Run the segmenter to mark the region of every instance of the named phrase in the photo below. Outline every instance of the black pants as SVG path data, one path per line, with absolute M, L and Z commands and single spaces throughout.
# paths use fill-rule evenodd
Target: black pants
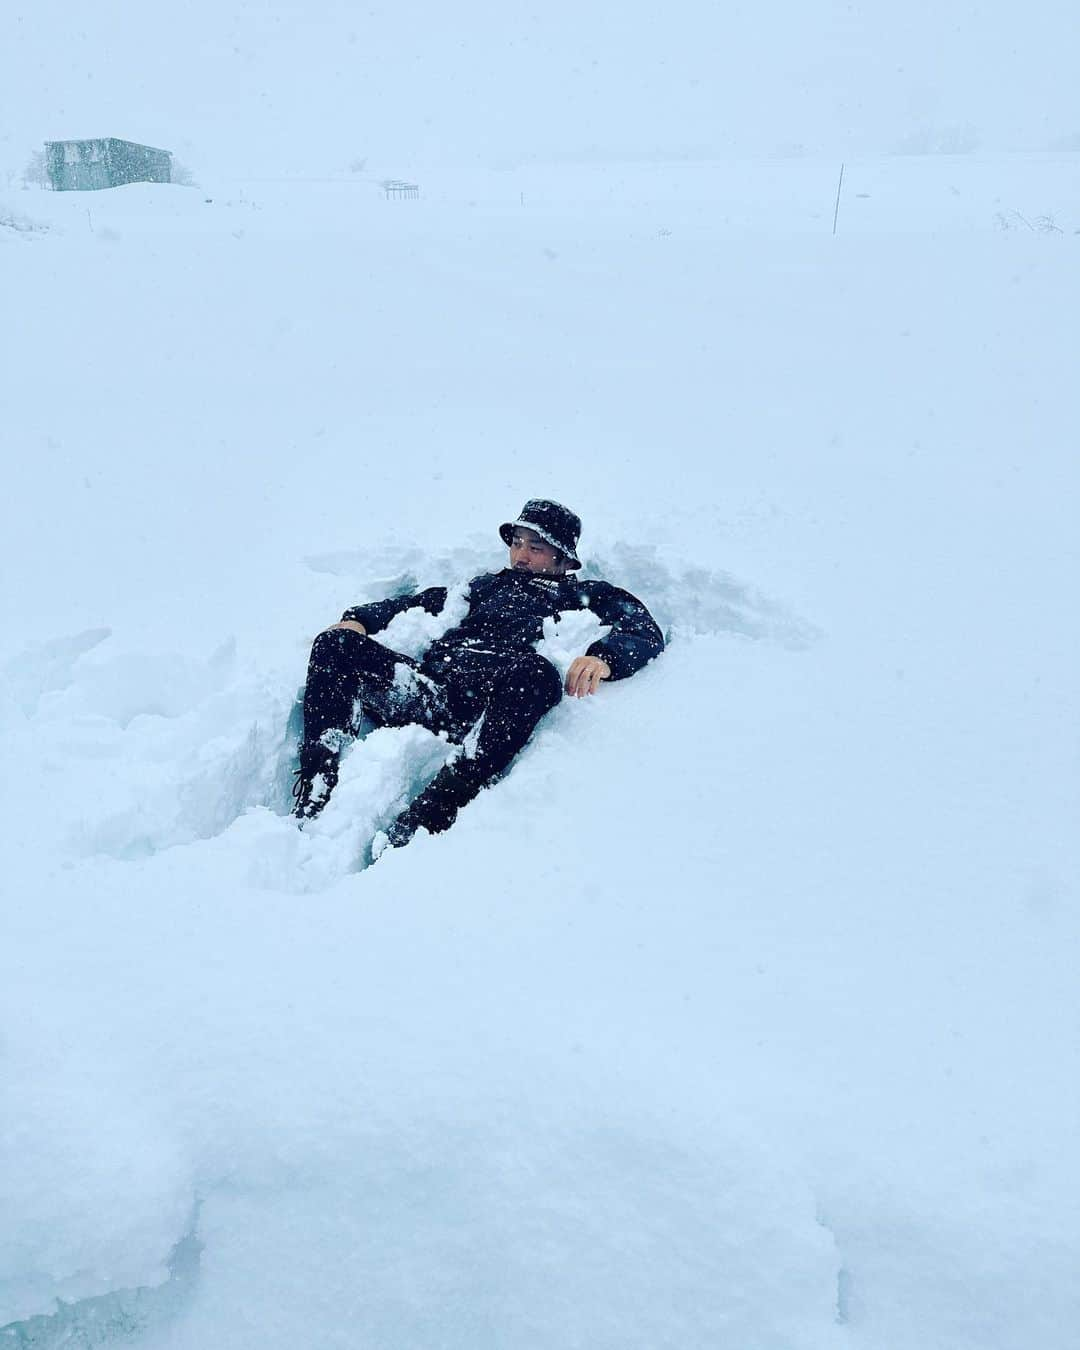
M 411 808 L 418 824 L 435 832 L 448 827 L 460 806 L 504 772 L 529 739 L 539 720 L 561 700 L 561 678 L 552 663 L 529 650 L 485 684 L 464 692 L 451 682 L 426 675 L 415 661 L 347 628 L 321 632 L 313 645 L 305 690 L 303 747 L 340 747 L 365 715 L 379 727 L 418 724 L 460 743 L 474 727 L 467 753 L 445 767 Z

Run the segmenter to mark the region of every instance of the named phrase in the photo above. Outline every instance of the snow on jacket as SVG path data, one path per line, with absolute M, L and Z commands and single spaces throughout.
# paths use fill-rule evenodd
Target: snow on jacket
M 577 580 L 570 576 L 556 577 L 508 568 L 473 578 L 467 592 L 468 612 L 464 620 L 432 643 L 420 664 L 422 672 L 454 684 L 490 683 L 512 667 L 542 638 L 545 618 L 559 619 L 564 612 L 589 609 L 611 632 L 588 647 L 587 654 L 605 660 L 615 681 L 632 675 L 664 650 L 663 634 L 643 603 L 631 594 L 602 580 Z M 448 594 L 446 587 L 433 587 L 412 594 L 347 609 L 342 617 L 362 624 L 369 635 L 380 633 L 398 614 L 417 606 L 434 615 L 442 611 Z

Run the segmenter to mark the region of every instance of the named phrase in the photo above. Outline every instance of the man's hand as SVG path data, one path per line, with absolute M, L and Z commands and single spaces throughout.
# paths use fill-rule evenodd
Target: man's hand
M 331 625 L 329 629 L 346 629 L 357 633 L 362 636 L 366 636 L 366 630 L 363 625 L 356 621 L 349 621 L 347 620 Z
M 565 682 L 565 690 L 568 695 L 575 697 L 584 697 L 595 693 L 601 681 L 611 678 L 611 670 L 607 663 L 599 658 L 591 656 L 583 656 L 575 659 L 570 666 Z

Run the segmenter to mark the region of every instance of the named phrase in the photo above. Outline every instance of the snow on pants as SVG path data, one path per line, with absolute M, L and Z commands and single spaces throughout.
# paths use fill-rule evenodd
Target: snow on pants
M 379 726 L 418 724 L 460 743 L 479 719 L 474 746 L 469 745 L 469 776 L 475 791 L 501 775 L 526 743 L 540 719 L 562 699 L 560 674 L 550 662 L 530 650 L 497 678 L 485 694 L 466 698 L 445 683 L 423 673 L 415 661 L 349 629 L 334 629 L 320 633 L 313 645 L 304 697 L 304 745 L 314 744 L 329 731 L 355 733 L 364 714 Z

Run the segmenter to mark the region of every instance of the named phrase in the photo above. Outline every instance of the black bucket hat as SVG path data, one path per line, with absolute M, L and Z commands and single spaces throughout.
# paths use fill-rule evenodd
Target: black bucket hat
M 501 524 L 499 532 L 504 543 L 509 547 L 515 529 L 526 528 L 533 531 L 564 556 L 568 568 L 577 569 L 582 565 L 576 554 L 577 543 L 581 532 L 581 520 L 577 515 L 561 504 L 544 499 L 533 499 L 526 502 L 517 521 Z

